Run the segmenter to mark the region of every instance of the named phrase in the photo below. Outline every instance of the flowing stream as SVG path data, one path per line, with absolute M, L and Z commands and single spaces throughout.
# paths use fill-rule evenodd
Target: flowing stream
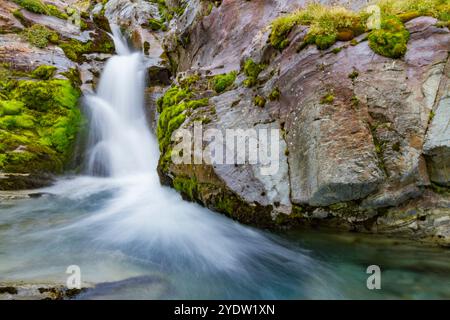
M 86 175 L 61 179 L 53 186 L 40 190 L 41 197 L 0 203 L 0 283 L 44 283 L 64 285 L 68 276 L 65 272 L 69 265 L 78 265 L 81 269 L 83 286 L 93 287 L 78 297 L 84 299 L 113 298 L 158 299 L 210 299 L 243 298 L 247 299 L 348 298 L 449 298 L 450 259 L 448 250 L 425 247 L 378 238 L 304 231 L 281 236 L 271 234 L 242 225 L 193 203 L 184 202 L 174 190 L 160 185 L 156 169 L 159 154 L 157 142 L 148 127 L 143 105 L 144 77 L 141 54 L 130 51 L 118 31 L 113 27 L 115 41 L 118 54 L 106 63 L 96 95 L 85 96 L 90 122 L 90 133 Z M 372 292 L 366 288 L 366 267 L 377 263 L 385 270 L 382 290 Z

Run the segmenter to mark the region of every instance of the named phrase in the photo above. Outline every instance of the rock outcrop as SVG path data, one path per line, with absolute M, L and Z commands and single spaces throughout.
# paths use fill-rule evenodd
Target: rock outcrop
M 244 222 L 267 226 L 302 224 L 330 225 L 358 231 L 396 233 L 446 244 L 450 242 L 448 234 L 450 213 L 448 186 L 448 145 L 449 139 L 448 92 L 450 33 L 436 18 L 429 16 L 414 16 L 403 24 L 410 35 L 406 53 L 400 60 L 377 55 L 369 45 L 366 32 L 351 40 L 338 41 L 324 50 L 305 44 L 309 30 L 307 26 L 295 26 L 288 36 L 288 44 L 281 52 L 270 45 L 271 21 L 277 16 L 303 6 L 304 1 L 265 1 L 249 2 L 228 0 L 208 12 L 205 2 L 189 1 L 185 12 L 176 22 L 176 27 L 167 32 L 164 44 L 169 55 L 180 73 L 174 84 L 183 87 L 183 79 L 192 79 L 193 75 L 204 79 L 186 88 L 197 98 L 209 97 L 208 106 L 188 111 L 179 128 L 190 129 L 199 116 L 207 112 L 205 128 L 228 129 L 275 128 L 283 132 L 280 142 L 279 171 L 270 177 L 260 175 L 261 164 L 219 164 L 167 165 L 167 153 L 162 155 L 160 166 L 161 181 L 172 185 L 189 198 Z M 213 81 L 215 75 L 233 72 L 238 72 L 236 80 L 224 93 L 213 92 L 212 87 L 198 84 Z M 250 60 L 260 68 L 252 86 L 247 86 L 245 64 Z M 354 8 L 364 7 L 365 1 L 352 1 Z M 277 89 L 279 98 L 269 99 Z

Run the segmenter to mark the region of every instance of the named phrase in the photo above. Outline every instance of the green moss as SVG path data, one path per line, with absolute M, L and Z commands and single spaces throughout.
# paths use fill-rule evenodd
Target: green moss
M 64 163 L 70 154 L 75 137 L 81 122 L 81 114 L 77 106 L 78 99 L 80 94 L 71 84 L 70 80 L 51 79 L 53 80 L 22 80 L 16 81 L 5 90 L 4 100 L 0 100 L 0 170 L 7 172 L 34 172 L 38 171 L 53 172 L 61 172 Z
M 215 203 L 216 209 L 220 212 L 222 212 L 230 216 L 233 216 L 236 208 L 239 204 L 234 197 L 231 197 L 226 195 L 222 195 L 222 197 Z
M 33 78 L 44 80 L 47 80 L 53 77 L 57 69 L 55 66 L 41 65 L 42 66 L 38 66 L 31 74 Z
M 68 71 L 64 72 L 61 73 L 61 75 L 65 76 L 71 83 L 73 87 L 80 87 L 82 84 L 81 77 L 80 79 L 80 74 L 79 70 L 75 67 L 74 68 L 70 68 Z
M 213 80 L 212 81 L 214 90 L 218 93 L 221 93 L 225 91 L 232 86 L 235 81 L 237 76 L 237 71 L 233 71 L 227 74 L 218 75 L 214 76 Z
M 333 104 L 335 98 L 333 94 L 332 93 L 328 93 L 322 97 L 320 103 L 323 104 Z
M 175 86 L 174 86 L 170 88 L 169 88 L 163 96 L 157 100 L 157 104 L 158 110 L 159 113 L 163 112 L 163 110 L 176 104 L 177 104 L 187 97 L 188 99 L 191 95 L 190 91 L 187 89 L 183 89 L 179 87 Z
M 163 25 L 165 22 L 170 22 L 173 18 L 175 16 L 180 16 L 183 14 L 186 7 L 186 3 L 179 6 L 169 6 L 166 2 L 165 0 L 151 0 L 149 1 L 158 5 L 158 9 L 161 20 L 155 20 Z M 165 28 L 165 25 L 162 27 Z
M 173 187 L 184 196 L 188 198 L 190 201 L 194 200 L 198 191 L 198 184 L 195 178 L 186 177 L 180 176 L 176 176 L 173 180 Z
M 409 40 L 410 35 L 408 31 L 400 20 L 396 17 L 390 17 L 382 21 L 381 29 L 373 30 L 369 35 L 369 45 L 373 51 L 380 55 L 387 57 L 394 58 L 400 58 L 406 53 L 407 49 L 407 44 Z
M 154 31 L 156 31 L 162 29 L 164 25 L 164 21 L 163 23 L 162 21 L 152 18 L 148 20 L 148 26 Z
M 309 30 L 302 44 L 298 48 L 298 52 L 310 44 L 315 44 L 320 49 L 327 49 L 337 41 L 352 41 L 352 45 L 356 45 L 357 41 L 353 38 L 365 32 L 369 15 L 364 9 L 359 12 L 354 12 L 339 6 L 326 6 L 319 4 L 311 4 L 305 8 L 277 18 L 272 23 L 272 30 L 270 36 L 270 42 L 275 48 L 283 50 L 289 43 L 288 36 L 296 25 L 302 25 L 309 26 Z M 404 31 L 403 23 L 419 16 L 432 16 L 440 20 L 441 25 L 448 25 L 450 20 L 450 4 L 448 0 L 380 0 L 374 3 L 380 7 L 384 26 L 381 30 L 372 31 L 372 49 L 376 52 L 385 56 L 397 58 L 402 56 L 406 50 L 406 46 L 409 36 Z M 394 23 L 390 20 L 395 18 L 401 23 Z M 388 26 L 392 23 L 396 26 Z
M 47 15 L 50 15 L 56 17 L 60 19 L 66 20 L 68 17 L 68 15 L 64 12 L 59 10 L 56 6 L 49 4 L 47 4 L 46 7 Z
M 160 165 L 164 170 L 167 166 L 171 156 L 171 152 L 170 145 L 173 132 L 179 128 L 183 124 L 187 117 L 187 113 L 200 107 L 207 106 L 209 102 L 208 98 L 196 100 L 191 100 L 192 94 L 189 90 L 177 86 L 173 86 L 157 101 L 158 111 L 160 114 L 157 126 L 157 136 L 160 150 L 162 154 Z
M 276 19 L 272 22 L 272 31 L 270 37 L 270 42 L 275 48 L 282 49 L 286 47 L 289 43 L 287 39 L 288 35 L 296 25 L 305 25 L 309 26 L 309 30 L 305 40 L 304 47 L 308 44 L 316 44 L 319 49 L 326 49 L 333 45 L 338 39 L 347 41 L 365 31 L 365 25 L 367 18 L 366 13 L 357 13 L 341 7 L 335 6 L 326 6 L 319 4 L 312 4 L 303 9 Z
M 59 44 L 59 45 L 64 52 L 67 57 L 73 61 L 78 62 L 82 62 L 84 59 L 82 55 L 92 53 L 113 53 L 114 49 L 114 45 L 112 41 L 105 33 L 101 33 L 94 41 L 91 40 L 86 42 L 82 42 L 74 39 L 71 39 Z
M 111 32 L 109 21 L 105 15 L 101 13 L 97 13 L 99 14 L 93 14 L 92 19 L 95 25 L 101 29 L 107 32 Z
M 268 99 L 272 101 L 279 100 L 280 96 L 281 96 L 281 92 L 277 86 L 276 88 L 274 88 L 271 92 L 268 97 Z
M 335 54 L 337 54 L 341 52 L 342 51 L 342 47 L 337 47 L 339 48 L 335 48 L 331 51 Z
M 256 96 L 254 99 L 254 104 L 259 107 L 262 108 L 264 107 L 266 103 L 266 99 L 264 97 L 260 96 Z
M 22 13 L 20 9 L 17 9 L 12 12 L 12 13 L 15 18 L 20 21 L 21 24 L 26 27 L 29 27 L 33 24 L 26 19 L 25 18 Z
M 357 108 L 359 107 L 360 103 L 360 102 L 359 98 L 355 95 L 354 94 L 351 98 L 351 103 L 352 107 Z
M 46 6 L 42 1 L 38 0 L 12 0 L 16 3 L 23 8 L 31 12 L 41 14 L 46 14 L 47 10 Z
M 248 78 L 244 81 L 244 85 L 248 87 L 252 87 L 253 86 L 257 83 L 257 79 L 260 73 L 264 70 L 265 66 L 264 64 L 259 64 L 255 63 L 252 59 L 249 59 L 245 61 L 244 68 L 244 73 L 247 77 Z
M 24 105 L 21 101 L 14 100 L 2 101 L 0 99 L 0 116 L 9 115 L 15 115 L 20 114 Z
M 179 81 L 180 85 L 183 89 L 187 89 L 192 88 L 190 87 L 194 85 L 201 79 L 200 76 L 198 74 L 194 74 L 184 78 Z
M 58 43 L 59 38 L 57 33 L 49 29 L 44 26 L 37 24 L 35 24 L 25 30 L 23 34 L 29 43 L 39 48 L 44 48 L 50 43 L 48 42 L 54 43 Z

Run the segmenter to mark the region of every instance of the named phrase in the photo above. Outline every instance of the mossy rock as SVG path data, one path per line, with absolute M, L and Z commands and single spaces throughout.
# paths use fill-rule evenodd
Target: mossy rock
M 45 48 L 50 42 L 55 44 L 59 42 L 59 37 L 57 33 L 51 30 L 44 26 L 37 24 L 35 24 L 25 30 L 24 30 L 23 34 L 27 41 L 34 46 L 41 48 Z
M 233 71 L 227 74 L 217 75 L 214 77 L 212 81 L 214 90 L 218 93 L 223 93 L 233 85 L 235 81 L 237 76 L 237 71 Z
M 0 100 L 0 171 L 11 174 L 7 179 L 1 178 L 0 189 L 18 189 L 24 187 L 34 187 L 39 186 L 39 177 L 48 182 L 48 175 L 62 172 L 65 163 L 70 157 L 76 136 L 82 121 L 82 117 L 77 105 L 80 94 L 69 80 L 56 79 L 38 80 L 13 80 L 11 75 L 4 77 L 0 87 L 2 94 Z M 37 73 L 42 78 L 46 78 L 55 71 L 44 65 Z M 29 77 L 37 74 L 33 72 Z
M 404 56 L 407 50 L 407 44 L 409 40 L 410 36 L 409 31 L 405 27 L 398 17 L 390 17 L 382 21 L 381 29 L 373 30 L 369 35 L 369 45 L 372 50 L 376 53 L 383 56 L 396 59 Z
M 38 66 L 32 73 L 31 76 L 36 79 L 47 80 L 48 80 L 53 77 L 57 69 L 55 66 L 41 65 L 42 66 Z

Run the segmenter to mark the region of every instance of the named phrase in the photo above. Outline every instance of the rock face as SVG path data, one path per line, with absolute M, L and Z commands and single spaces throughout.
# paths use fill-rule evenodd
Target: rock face
M 369 46 L 366 33 L 351 42 L 339 41 L 325 51 L 309 45 L 299 51 L 308 31 L 307 27 L 299 26 L 289 33 L 289 45 L 280 53 L 268 43 L 271 21 L 284 12 L 289 12 L 304 5 L 304 1 L 236 1 L 228 0 L 208 12 L 201 1 L 189 1 L 184 13 L 167 33 L 164 42 L 167 51 L 180 73 L 175 85 L 195 74 L 213 81 L 215 75 L 235 71 L 239 73 L 235 82 L 225 93 L 208 92 L 196 85 L 190 87 L 197 97 L 210 97 L 208 106 L 189 113 L 181 128 L 191 128 L 195 119 L 214 106 L 215 113 L 209 116 L 205 128 L 240 129 L 269 127 L 278 129 L 283 133 L 280 139 L 279 172 L 269 177 L 260 174 L 261 164 L 197 164 L 186 166 L 170 164 L 168 168 L 160 168 L 162 181 L 169 184 L 180 177 L 195 181 L 195 192 L 187 197 L 244 222 L 259 224 L 265 214 L 264 225 L 281 225 L 314 223 L 368 232 L 390 232 L 446 243 L 450 242 L 447 222 L 450 217 L 448 189 L 436 187 L 449 185 L 449 125 L 448 49 L 450 45 L 450 30 L 439 26 L 434 17 L 417 17 L 404 24 L 410 35 L 406 55 L 401 59 L 393 59 L 377 55 Z M 245 87 L 245 64 L 248 59 L 264 66 L 257 77 L 256 86 Z M 225 210 L 217 203 L 230 196 L 241 201 L 231 210 Z M 267 99 L 274 90 L 279 88 L 280 96 L 276 99 Z M 265 98 L 262 109 L 255 105 L 256 97 Z M 364 6 L 366 1 L 351 1 L 355 9 Z M 184 186 L 175 185 L 184 194 Z
M 428 130 L 423 150 L 425 155 L 426 155 L 429 175 L 431 180 L 439 185 L 450 186 L 450 82 L 448 77 L 450 73 L 449 67 L 450 66 L 448 62 L 444 70 L 447 77 L 442 89 L 442 97 L 437 101 L 436 106 L 432 120 Z

